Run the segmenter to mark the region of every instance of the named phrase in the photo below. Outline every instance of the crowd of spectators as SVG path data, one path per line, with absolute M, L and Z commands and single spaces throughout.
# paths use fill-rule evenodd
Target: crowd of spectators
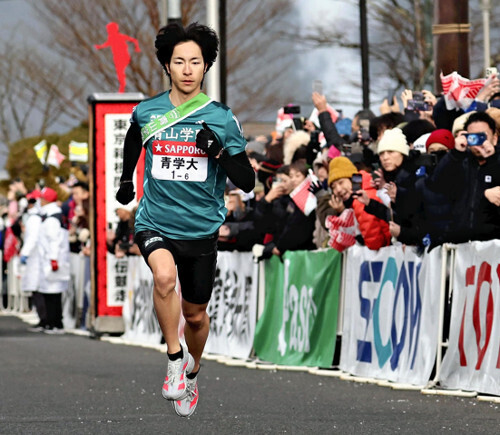
M 500 238 L 500 153 L 498 143 L 500 128 L 500 80 L 493 75 L 466 108 L 448 108 L 444 96 L 436 96 L 428 90 L 405 91 L 391 102 L 384 100 L 378 115 L 369 110 L 359 110 L 351 121 L 329 105 L 324 95 L 313 91 L 311 98 L 315 109 L 308 118 L 302 117 L 297 107 L 290 105 L 279 108 L 275 128 L 266 135 L 248 138 L 247 153 L 256 175 L 256 188 L 248 194 L 227 183 L 226 194 L 227 217 L 219 232 L 218 250 L 252 251 L 259 261 L 276 255 L 280 257 L 287 251 L 332 248 L 341 252 L 356 243 L 374 250 L 396 243 L 414 246 L 420 253 L 446 242 L 459 243 L 471 240 L 487 240 Z M 29 231 L 42 225 L 45 218 L 40 202 L 44 186 L 40 185 L 28 192 L 21 179 L 11 182 L 7 197 L 2 199 L 3 218 L 2 241 L 4 268 L 12 255 L 20 253 L 23 265 L 33 261 L 40 231 Z M 69 180 L 60 180 L 56 201 L 60 210 L 61 227 L 68 232 L 69 250 L 89 257 L 91 250 L 89 224 L 89 182 L 87 174 L 81 171 L 70 174 Z M 134 241 L 134 214 L 137 202 L 116 208 L 117 223 L 107 229 L 107 249 L 118 257 L 140 254 Z M 36 282 L 30 289 L 43 326 L 45 321 L 44 298 L 39 296 Z M 304 192 L 314 199 L 314 207 L 304 207 Z
M 250 250 L 257 242 L 263 249 L 255 250 L 260 260 L 292 250 L 331 248 L 341 251 L 357 243 L 375 250 L 391 244 L 412 245 L 420 253 L 446 242 L 453 243 L 500 238 L 500 154 L 498 144 L 500 125 L 500 80 L 494 75 L 488 81 L 466 108 L 448 108 L 444 96 L 436 96 L 428 90 L 404 90 L 400 96 L 401 107 L 396 96 L 392 102 L 384 100 L 378 115 L 369 110 L 359 110 L 352 120 L 344 118 L 328 104 L 325 96 L 316 92 L 312 94 L 313 112 L 309 118 L 302 117 L 295 106 L 286 106 L 279 111 L 275 130 L 268 135 L 250 138 L 247 151 L 258 180 L 255 194 L 245 195 L 240 191 L 239 209 L 244 211 L 244 234 L 236 229 L 221 235 L 219 250 Z M 306 214 L 292 194 L 307 176 L 310 182 L 307 189 L 317 198 L 315 210 Z M 234 211 L 229 211 L 226 225 L 233 228 Z M 228 203 L 238 192 L 228 186 Z

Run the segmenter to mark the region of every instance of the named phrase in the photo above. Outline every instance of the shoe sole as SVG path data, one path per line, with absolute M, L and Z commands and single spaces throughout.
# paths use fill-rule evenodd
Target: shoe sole
M 186 398 L 187 396 L 187 392 L 185 387 L 183 391 L 182 392 L 178 397 L 166 396 L 165 390 L 162 387 L 162 397 L 167 400 L 174 402 L 178 400 L 182 400 Z M 194 358 L 188 352 L 188 362 L 186 367 L 185 374 L 189 373 L 193 370 L 195 362 L 194 363 Z
M 197 402 L 196 404 L 189 413 L 190 414 L 183 415 L 185 414 L 180 413 L 176 407 L 176 404 L 177 400 L 173 400 L 175 401 L 171 401 L 173 409 L 178 416 L 183 418 L 187 418 L 193 415 L 196 409 L 197 405 Z

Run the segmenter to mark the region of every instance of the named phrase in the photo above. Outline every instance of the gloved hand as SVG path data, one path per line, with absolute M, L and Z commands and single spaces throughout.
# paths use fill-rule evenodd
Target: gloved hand
M 219 142 L 215 134 L 208 126 L 204 121 L 202 124 L 203 129 L 199 131 L 196 137 L 196 147 L 202 150 L 208 155 L 213 158 L 217 157 L 223 148 Z
M 276 246 L 274 242 L 270 242 L 265 245 L 264 246 L 263 252 L 261 256 L 258 259 L 258 261 L 271 258 L 273 254 L 272 252 L 274 247 Z
M 135 195 L 134 189 L 134 185 L 132 181 L 124 181 L 126 182 L 121 182 L 120 187 L 116 194 L 116 198 L 121 204 L 125 205 L 129 203 L 134 199 Z
M 312 181 L 308 189 L 309 191 L 315 195 L 315 194 L 324 189 L 324 187 L 322 183 L 318 180 L 317 180 L 313 182 Z
M 21 256 L 20 259 L 20 263 L 24 265 L 28 264 L 27 263 L 28 256 Z
M 58 268 L 58 264 L 57 260 L 51 260 L 51 263 L 52 271 L 57 271 L 59 267 Z

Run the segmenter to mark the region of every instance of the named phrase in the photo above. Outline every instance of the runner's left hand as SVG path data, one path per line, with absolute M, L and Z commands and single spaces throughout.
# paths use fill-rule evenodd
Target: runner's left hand
M 196 137 L 196 146 L 210 156 L 214 158 L 218 157 L 222 149 L 223 149 L 218 140 L 215 134 L 208 126 L 204 121 L 202 124 L 203 129 L 199 131 Z

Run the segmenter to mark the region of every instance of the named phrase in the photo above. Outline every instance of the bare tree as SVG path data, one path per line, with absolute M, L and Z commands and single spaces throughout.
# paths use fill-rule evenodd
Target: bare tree
M 5 45 L 0 61 L 1 94 L 2 110 L 0 114 L 0 142 L 10 143 L 28 135 L 43 135 L 56 125 L 76 125 L 87 118 L 87 96 L 95 92 L 117 92 L 118 86 L 111 50 L 95 50 L 95 44 L 102 44 L 107 38 L 106 25 L 112 21 L 118 23 L 120 31 L 137 39 L 141 48 L 141 53 L 132 52 L 127 72 L 127 92 L 141 92 L 150 97 L 163 89 L 163 72 L 156 58 L 154 47 L 155 36 L 162 25 L 160 17 L 160 2 L 156 0 L 103 0 L 62 2 L 58 0 L 40 0 L 31 4 L 43 29 L 28 34 L 22 47 Z M 287 102 L 297 87 L 293 80 L 283 81 L 282 71 L 289 66 L 293 51 L 292 42 L 279 40 L 276 33 L 285 27 L 290 28 L 290 21 L 284 20 L 293 9 L 293 4 L 287 0 L 277 0 L 263 6 L 261 0 L 235 0 L 228 3 L 227 55 L 228 103 L 243 121 L 274 112 L 277 108 L 277 93 Z M 205 1 L 183 0 L 182 7 L 184 25 L 193 21 L 205 22 Z M 293 71 L 290 67 L 286 74 L 293 78 Z M 276 53 L 280 54 L 280 61 L 276 62 Z
M 369 47 L 371 60 L 370 69 L 371 80 L 375 92 L 378 84 L 385 88 L 396 88 L 420 89 L 424 87 L 432 90 L 433 84 L 432 28 L 433 18 L 433 0 L 378 0 L 368 2 Z M 314 48 L 335 46 L 353 49 L 353 55 L 360 49 L 359 40 L 359 24 L 357 12 L 358 0 L 340 1 L 354 12 L 349 21 L 339 20 L 336 16 L 329 20 L 322 17 L 314 27 L 310 26 L 303 31 L 299 39 L 305 46 Z M 482 65 L 482 26 L 479 0 L 470 0 L 471 42 L 471 59 L 475 65 Z M 498 25 L 500 20 L 500 2 L 491 2 L 492 53 L 494 62 L 500 62 L 500 34 Z M 481 68 L 470 68 L 477 76 L 482 73 Z M 360 86 L 359 80 L 351 80 L 351 85 Z

